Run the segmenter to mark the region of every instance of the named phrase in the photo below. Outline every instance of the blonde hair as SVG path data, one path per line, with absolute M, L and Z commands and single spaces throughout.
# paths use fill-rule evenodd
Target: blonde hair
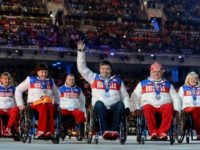
M 0 74 L 0 80 L 3 76 L 7 76 L 9 79 L 9 84 L 13 84 L 13 81 L 10 73 L 8 72 L 4 72 Z
M 189 80 L 191 77 L 195 77 L 197 80 L 197 85 L 200 85 L 199 77 L 198 74 L 192 71 L 193 72 L 189 72 L 186 77 L 185 81 L 185 85 L 189 85 Z
M 2 73 L 1 73 L 0 77 L 4 76 L 8 76 L 11 81 L 11 76 L 9 72 L 4 72 Z

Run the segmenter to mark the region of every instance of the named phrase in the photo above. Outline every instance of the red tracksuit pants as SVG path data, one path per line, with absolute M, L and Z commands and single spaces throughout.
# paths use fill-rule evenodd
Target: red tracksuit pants
M 61 112 L 62 115 L 64 116 L 68 115 L 72 115 L 75 119 L 76 122 L 80 124 L 80 123 L 84 123 L 85 121 L 85 119 L 84 112 L 80 111 L 82 110 L 76 109 L 72 111 L 70 111 L 66 109 L 62 109 Z
M 51 132 L 53 134 L 55 129 L 54 125 L 54 121 L 55 107 L 53 104 L 39 104 L 41 105 L 31 106 L 31 109 L 35 109 L 39 114 L 38 125 L 38 131 L 42 131 L 46 133 L 47 132 Z
M 143 110 L 145 118 L 146 119 L 149 132 L 150 136 L 153 133 L 157 133 L 158 135 L 162 133 L 167 133 L 167 131 L 168 131 L 170 127 L 172 122 L 173 113 L 174 111 L 173 106 L 170 102 L 169 104 L 166 104 L 162 105 L 159 107 L 158 108 L 153 106 L 149 104 L 143 106 Z M 161 115 L 161 124 L 158 129 L 156 126 L 156 120 L 155 113 L 160 113 Z
M 200 107 L 187 107 L 183 110 L 187 113 L 190 113 L 191 114 L 194 121 L 194 128 L 196 129 L 197 135 L 200 135 L 200 116 L 199 118 L 200 112 Z
M 19 115 L 19 111 L 18 107 L 14 106 L 16 107 L 13 107 L 9 109 L 5 110 L 7 111 L 0 109 L 0 115 L 7 116 L 9 117 L 7 125 L 7 129 L 8 128 L 14 127 L 13 126 L 17 120 Z

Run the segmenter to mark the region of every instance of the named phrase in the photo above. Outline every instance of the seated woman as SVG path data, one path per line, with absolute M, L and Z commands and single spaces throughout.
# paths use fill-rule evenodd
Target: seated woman
M 8 116 L 8 122 L 4 132 L 5 137 L 6 136 L 10 136 L 12 135 L 11 130 L 11 128 L 13 128 L 16 121 L 17 121 L 19 114 L 19 110 L 17 106 L 14 98 L 15 88 L 12 84 L 11 86 L 11 75 L 7 72 L 5 72 L 1 74 L 0 79 L 0 115 L 3 116 Z
M 27 90 L 28 90 L 28 96 L 27 103 L 30 104 L 30 108 L 36 110 L 39 114 L 38 125 L 37 132 L 35 136 L 36 138 L 40 138 L 44 136 L 49 137 L 54 133 L 54 122 L 55 104 L 59 105 L 59 96 L 58 91 L 53 79 L 52 78 L 48 78 L 48 68 L 46 64 L 38 64 L 36 67 L 35 71 L 35 75 L 29 76 L 20 84 L 17 86 L 15 96 L 18 108 L 22 110 L 25 108 L 24 103 L 22 96 L 22 93 Z
M 155 139 L 159 138 L 161 140 L 167 140 L 168 136 L 167 137 L 167 132 L 170 128 L 174 111 L 179 112 L 180 110 L 180 99 L 173 86 L 169 81 L 165 80 L 162 76 L 164 71 L 162 65 L 156 62 L 151 65 L 150 70 L 150 77 L 145 80 L 141 81 L 136 87 L 131 96 L 131 98 L 135 112 L 136 112 L 142 108 L 144 113 L 144 116 L 147 122 L 148 128 L 151 138 L 155 140 Z M 161 123 L 159 127 L 157 127 L 156 120 L 156 113 L 161 114 Z
M 197 139 L 200 140 L 200 116 L 199 118 L 200 110 L 200 84 L 198 74 L 197 74 L 194 72 L 189 72 L 185 80 L 185 84 L 182 86 L 180 88 L 178 93 L 181 99 L 182 103 L 182 110 L 187 113 L 189 113 L 191 114 L 194 121 L 194 127 L 196 130 L 197 135 Z
M 65 84 L 59 88 L 60 97 L 60 101 L 61 113 L 63 117 L 68 115 L 72 115 L 75 119 L 76 123 L 79 125 L 81 132 L 81 137 L 85 136 L 84 135 L 84 125 L 86 114 L 85 101 L 85 97 L 81 89 L 75 85 L 75 78 L 73 74 L 68 74 L 66 78 Z M 64 140 L 64 137 L 63 138 Z

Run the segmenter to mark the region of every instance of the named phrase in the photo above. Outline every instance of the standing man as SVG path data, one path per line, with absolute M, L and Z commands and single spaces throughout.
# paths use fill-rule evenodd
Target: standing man
M 96 115 L 100 120 L 101 125 L 101 129 L 103 136 L 104 139 L 117 139 L 119 135 L 118 133 L 119 131 L 119 127 L 122 120 L 122 116 L 124 112 L 125 108 L 126 108 L 127 115 L 130 111 L 130 107 L 129 96 L 122 80 L 118 77 L 114 75 L 111 75 L 112 70 L 110 61 L 102 61 L 99 66 L 100 75 L 99 73 L 95 73 L 89 69 L 86 65 L 85 56 L 85 45 L 81 40 L 77 45 L 78 51 L 77 60 L 77 64 L 78 70 L 85 80 L 90 83 L 90 84 L 92 91 L 92 105 L 94 108 L 94 112 Z M 107 110 L 110 110 L 112 114 L 113 117 L 109 119 L 111 122 L 111 128 L 107 127 L 109 126 L 107 120 L 108 120 L 108 116 L 109 111 Z
M 85 137 L 84 136 L 84 124 L 86 115 L 85 100 L 85 96 L 84 96 L 82 91 L 81 88 L 77 87 L 75 84 L 75 78 L 73 74 L 69 74 L 66 76 L 66 80 L 64 85 L 59 88 L 60 101 L 60 105 L 62 117 L 69 115 L 72 115 L 75 119 L 76 123 L 79 125 L 81 133 L 81 138 Z M 65 136 L 66 135 L 64 135 L 63 140 Z
M 178 95 L 173 86 L 170 82 L 162 78 L 164 70 L 163 69 L 162 65 L 156 62 L 151 65 L 150 70 L 150 77 L 140 82 L 136 87 L 131 96 L 131 99 L 133 103 L 135 112 L 136 112 L 142 108 L 145 118 L 147 122 L 149 132 L 152 139 L 156 139 L 159 138 L 162 140 L 167 140 L 167 132 L 170 128 L 171 122 L 172 124 L 172 119 L 174 110 L 178 112 L 180 112 L 181 105 L 179 96 Z M 155 114 L 158 113 L 161 115 L 161 124 L 157 129 Z

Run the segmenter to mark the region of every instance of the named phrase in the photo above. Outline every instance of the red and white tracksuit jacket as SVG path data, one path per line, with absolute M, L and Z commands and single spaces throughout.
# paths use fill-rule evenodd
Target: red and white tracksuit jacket
M 161 80 L 157 82 L 152 80 L 153 79 L 149 78 L 148 79 L 141 81 L 136 87 L 131 96 L 131 100 L 133 104 L 133 108 L 134 110 L 139 109 L 141 109 L 141 107 L 147 104 L 149 104 L 157 108 L 164 104 L 171 103 L 173 104 L 175 110 L 179 112 L 180 112 L 181 108 L 181 102 L 179 97 L 173 86 L 169 81 L 165 80 Z M 157 87 L 157 85 L 161 86 L 160 91 L 160 100 L 156 99 L 156 91 L 154 87 L 154 83 Z
M 53 79 L 40 80 L 37 76 L 29 76 L 20 84 L 16 87 L 15 97 L 16 97 L 17 106 L 21 106 L 25 104 L 24 103 L 22 97 L 22 93 L 27 90 L 28 90 L 28 96 L 27 103 L 32 103 L 36 101 L 41 99 L 42 96 L 48 96 L 52 99 L 54 104 L 59 104 L 60 100 L 59 101 L 59 96 L 58 91 L 54 82 Z M 54 117 L 55 111 L 56 113 L 55 106 L 52 104 L 40 104 L 42 105 L 31 106 L 31 108 L 36 110 L 39 113 L 38 126 L 37 130 L 45 133 L 50 132 L 53 134 L 55 130 L 54 121 Z
M 69 86 L 65 84 L 66 85 L 61 86 L 59 89 L 60 101 L 60 105 L 61 109 L 66 109 L 70 111 L 72 111 L 76 109 L 80 109 L 83 113 L 84 111 L 85 117 L 86 115 L 85 100 L 85 96 L 84 96 L 82 91 L 81 88 L 77 87 L 78 86 L 69 87 Z
M 27 103 L 32 103 L 38 100 L 40 100 L 41 97 L 46 95 L 53 99 L 54 103 L 59 104 L 59 100 L 60 102 L 58 91 L 56 86 L 53 80 L 53 79 L 40 80 L 37 76 L 28 76 L 23 82 L 16 87 L 15 97 L 16 99 L 17 106 L 20 106 L 24 104 L 23 98 L 22 97 L 22 93 L 27 90 L 28 90 L 28 94 Z
M 8 128 L 14 127 L 13 126 L 17 120 L 19 114 L 19 110 L 17 106 L 16 108 L 16 104 L 14 96 L 15 92 L 15 87 L 11 85 L 7 86 L 9 87 L 4 87 L 1 83 L 0 86 L 0 115 L 7 116 L 9 117 L 7 125 Z
M 92 90 L 92 105 L 94 106 L 97 100 L 98 101 L 102 101 L 108 109 L 112 105 L 121 100 L 124 102 L 125 108 L 131 108 L 130 106 L 130 102 L 128 93 L 124 85 L 123 81 L 119 78 L 115 76 L 111 76 L 110 78 L 106 80 L 101 77 L 100 74 L 92 72 L 86 65 L 85 56 L 85 52 L 78 52 L 77 60 L 77 64 L 78 70 L 85 80 L 90 83 Z M 104 82 L 110 83 L 109 90 L 109 92 L 110 96 L 108 97 L 105 96 L 105 89 L 103 83 Z
M 182 105 L 182 110 L 185 110 L 183 111 L 191 114 L 194 121 L 194 126 L 196 130 L 198 136 L 200 136 L 200 116 L 199 118 L 200 110 L 200 86 L 198 85 L 194 87 L 192 87 L 188 85 L 185 85 L 181 86 L 178 93 L 181 99 Z
M 187 107 L 200 107 L 200 87 L 199 85 L 194 87 L 189 86 L 187 85 L 183 85 L 185 86 L 181 86 L 178 92 L 179 95 L 181 99 L 182 105 L 182 109 L 186 108 Z M 193 104 L 193 98 L 192 93 L 194 89 L 196 93 L 196 105 Z
M 11 86 L 5 87 L 1 84 L 0 85 L 0 109 L 8 109 L 13 107 L 16 106 L 15 98 L 14 97 L 15 91 L 15 87 L 10 85 Z

